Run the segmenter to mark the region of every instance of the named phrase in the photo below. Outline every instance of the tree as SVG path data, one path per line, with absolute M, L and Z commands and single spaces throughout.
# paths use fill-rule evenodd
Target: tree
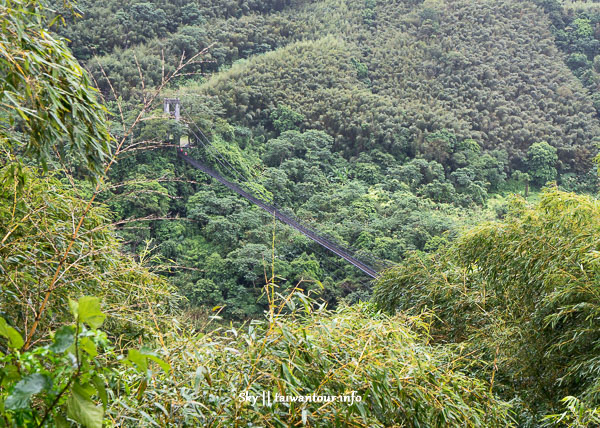
M 533 183 L 542 186 L 547 182 L 555 179 L 557 175 L 556 164 L 558 160 L 557 151 L 556 149 L 545 142 L 531 144 L 527 152 L 527 160 L 528 172 Z
M 287 131 L 294 130 L 299 130 L 302 123 L 305 119 L 303 115 L 297 112 L 286 106 L 280 106 L 272 112 L 270 116 L 274 128 L 280 133 Z
M 529 186 L 530 178 L 529 174 L 523 172 L 518 170 L 515 170 L 510 177 L 520 183 L 524 183 L 525 193 L 524 195 L 526 199 L 527 198 L 529 194 Z

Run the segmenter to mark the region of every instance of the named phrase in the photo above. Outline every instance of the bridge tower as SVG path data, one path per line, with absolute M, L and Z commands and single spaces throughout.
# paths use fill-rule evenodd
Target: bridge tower
M 174 118 L 176 122 L 179 122 L 181 117 L 181 104 L 179 98 L 164 98 L 163 105 L 163 110 L 166 115 Z M 167 137 L 173 144 L 177 144 L 181 148 L 189 146 L 189 137 L 187 131 L 187 125 L 183 125 L 184 133 L 180 135 L 176 134 L 171 134 Z
M 180 100 L 177 98 L 165 98 L 164 100 L 163 107 L 164 113 L 168 115 L 174 116 L 175 120 L 178 121 L 180 120 Z M 173 107 L 173 109 L 171 112 L 171 107 Z

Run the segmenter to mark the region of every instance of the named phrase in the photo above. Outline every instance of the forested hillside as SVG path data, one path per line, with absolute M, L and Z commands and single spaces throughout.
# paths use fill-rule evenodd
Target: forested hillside
M 189 134 L 192 141 L 204 132 L 215 147 L 192 152 L 229 177 L 268 198 L 363 257 L 398 262 L 409 250 L 432 250 L 454 236 L 461 226 L 495 214 L 484 209 L 490 197 L 509 190 L 539 187 L 554 178 L 568 190 L 594 191 L 596 183 L 593 161 L 599 129 L 592 98 L 570 69 L 553 36 L 556 11 L 526 2 L 394 2 L 325 0 L 314 2 L 149 2 L 79 3 L 80 19 L 63 10 L 67 24 L 56 29 L 70 39 L 73 52 L 87 65 L 109 105 L 123 104 L 125 112 L 135 110 L 143 90 L 161 83 L 162 76 L 198 52 L 208 50 L 171 83 L 166 93 L 182 101 L 183 123 L 177 124 L 156 118 L 135 129 L 134 141 L 163 142 L 167 134 Z M 194 305 L 226 305 L 225 314 L 241 318 L 262 312 L 266 303 L 260 296 L 266 261 L 272 252 L 272 226 L 268 216 L 217 185 L 206 189 L 183 181 L 209 182 L 201 175 L 183 167 L 170 152 L 134 152 L 113 169 L 113 180 L 128 183 L 107 197 L 119 220 L 142 218 L 144 223 L 131 222 L 121 231 L 132 251 L 139 251 L 150 238 L 156 254 L 190 268 L 205 266 L 204 272 L 180 269 L 169 274 Z M 277 273 L 288 286 L 303 278 L 320 280 L 324 285 L 323 297 L 332 304 L 364 298 L 370 293 L 360 274 L 297 234 L 279 226 L 276 242 Z M 223 169 L 218 156 L 224 156 L 235 171 Z M 193 221 L 155 222 L 152 218 L 177 218 Z
M 122 1 L 0 0 L 0 290 L 0 425 L 9 427 L 118 426 L 468 426 L 477 427 L 600 426 L 598 390 L 598 263 L 600 215 L 597 199 L 600 132 L 600 3 L 547 0 L 175 0 Z M 375 280 L 296 230 L 181 160 L 186 156 L 199 160 L 251 195 L 274 207 L 381 272 Z M 180 101 L 181 119 L 163 112 L 163 99 Z M 332 402 L 316 402 L 316 397 L 335 397 Z
M 521 167 L 526 150 L 531 144 L 544 140 L 557 148 L 562 170 L 585 171 L 589 166 L 591 142 L 598 132 L 593 119 L 593 109 L 581 86 L 562 63 L 552 42 L 546 18 L 538 11 L 528 5 L 492 2 L 452 2 L 450 6 L 435 4 L 413 7 L 390 4 L 373 7 L 376 24 L 364 18 L 365 3 L 349 1 L 343 15 L 333 17 L 318 8 L 332 7 L 326 2 L 309 5 L 311 10 L 329 20 L 315 25 L 314 35 L 329 34 L 329 38 L 296 44 L 238 65 L 208 83 L 207 93 L 219 99 L 228 114 L 253 127 L 279 104 L 288 105 L 305 116 L 305 125 L 326 130 L 337 139 L 337 148 L 351 155 L 378 148 L 399 158 L 420 155 L 432 157 L 423 141 L 428 134 L 445 129 L 452 130 L 459 139 L 472 138 L 484 148 L 504 152 L 514 167 Z M 452 149 L 441 146 L 432 158 L 444 164 Z
M 589 167 L 591 141 L 599 132 L 591 118 L 595 110 L 577 80 L 567 70 L 553 42 L 550 19 L 532 4 L 504 2 L 389 2 L 347 1 L 290 2 L 258 7 L 250 2 L 225 2 L 207 7 L 192 1 L 187 4 L 135 3 L 109 18 L 115 25 L 101 26 L 94 41 L 85 40 L 95 33 L 86 19 L 65 31 L 77 53 L 77 47 L 97 46 L 98 63 L 104 67 L 120 95 L 126 96 L 138 77 L 134 54 L 150 82 L 157 83 L 161 49 L 167 58 L 178 58 L 184 51 L 189 55 L 212 45 L 208 59 L 216 62 L 202 65 L 202 70 L 220 69 L 237 60 L 256 57 L 211 80 L 204 92 L 218 98 L 228 118 L 253 127 L 268 122 L 270 112 L 282 104 L 303 114 L 306 128 L 327 130 L 336 139 L 337 149 L 353 155 L 378 147 L 396 156 L 414 156 L 424 135 L 444 128 L 454 131 L 460 139 L 473 138 L 487 149 L 505 150 L 518 168 L 528 146 L 543 139 L 559 149 L 560 169 L 582 171 Z M 80 7 L 95 21 L 99 13 L 109 13 L 110 6 L 86 6 L 84 1 Z M 137 39 L 122 36 L 121 25 L 137 35 Z M 81 52 L 80 59 L 89 59 L 90 53 Z M 119 40 L 111 40 L 110 33 L 119 34 Z M 102 88 L 109 93 L 102 78 L 98 76 Z M 146 29 L 137 32 L 135 24 Z

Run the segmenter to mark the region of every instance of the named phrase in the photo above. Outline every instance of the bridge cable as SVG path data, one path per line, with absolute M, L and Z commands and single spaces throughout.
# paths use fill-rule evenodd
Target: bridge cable
M 332 242 L 320 236 L 310 229 L 302 225 L 283 213 L 275 207 L 262 201 L 244 190 L 239 186 L 229 181 L 212 169 L 187 155 L 183 155 L 181 147 L 177 153 L 188 163 L 195 168 L 200 170 L 211 176 L 231 190 L 273 215 L 282 222 L 287 224 L 300 232 L 315 242 L 328 249 L 344 259 L 374 279 L 378 276 L 377 271 L 372 268 L 351 255 L 348 251 Z
M 191 123 L 201 135 L 203 137 L 204 141 L 191 129 L 190 130 L 196 138 L 208 152 L 208 145 L 217 153 L 217 156 L 212 155 L 218 163 L 223 167 L 225 171 L 233 172 L 233 176 L 240 177 L 242 182 L 250 183 L 250 181 L 245 175 L 235 168 L 219 150 L 218 148 L 214 146 L 194 121 L 186 114 L 187 123 Z M 313 225 L 309 226 L 302 225 L 303 222 L 293 214 L 288 212 L 285 216 L 301 226 L 308 229 L 311 228 L 315 231 L 318 232 L 321 237 L 326 239 L 331 243 L 335 243 L 336 239 L 327 234 L 322 232 Z M 385 268 L 389 266 L 389 264 L 369 255 L 362 254 L 361 257 L 366 257 L 370 262 Z M 283 214 L 282 208 L 277 206 L 274 202 L 274 199 L 263 195 L 263 198 L 270 202 L 273 208 L 279 211 Z M 354 259 L 358 260 L 357 251 L 345 247 L 344 250 L 346 254 L 351 254 Z M 334 245 L 341 247 L 338 243 Z

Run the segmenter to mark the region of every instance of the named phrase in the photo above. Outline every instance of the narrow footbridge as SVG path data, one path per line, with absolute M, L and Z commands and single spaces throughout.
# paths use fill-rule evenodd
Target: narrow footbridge
M 355 258 L 350 252 L 305 226 L 302 225 L 292 218 L 281 211 L 273 205 L 266 203 L 247 192 L 238 185 L 226 179 L 213 169 L 199 161 L 192 158 L 188 155 L 187 149 L 179 148 L 178 155 L 185 160 L 188 164 L 210 176 L 236 193 L 252 203 L 260 207 L 277 218 L 282 222 L 290 226 L 306 236 L 310 239 L 344 259 L 359 269 L 372 278 L 376 278 L 379 275 L 375 269 Z

